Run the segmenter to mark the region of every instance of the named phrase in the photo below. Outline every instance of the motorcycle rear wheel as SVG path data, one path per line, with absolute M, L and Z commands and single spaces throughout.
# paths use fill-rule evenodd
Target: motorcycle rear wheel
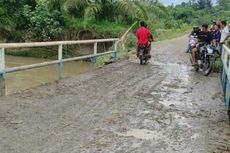
M 144 62 L 145 60 L 145 64 L 147 64 L 148 60 L 148 56 L 147 58 L 146 56 Z
M 143 55 L 139 55 L 140 63 L 142 66 L 143 64 Z

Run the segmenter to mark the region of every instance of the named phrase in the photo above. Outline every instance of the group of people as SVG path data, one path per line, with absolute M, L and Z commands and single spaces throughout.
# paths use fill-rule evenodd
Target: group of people
M 230 37 L 229 28 L 226 21 L 221 21 L 219 20 L 215 22 L 214 21 L 210 29 L 208 28 L 208 24 L 204 24 L 200 27 L 202 28 L 196 27 L 194 27 L 193 30 L 189 36 L 194 35 L 196 35 L 198 39 L 198 41 L 196 45 L 191 48 L 191 46 L 189 46 L 187 53 L 190 49 L 192 52 L 192 64 L 194 65 L 198 64 L 196 62 L 196 54 L 199 50 L 203 42 L 204 43 L 209 44 L 217 48 L 219 54 L 221 54 L 222 46 L 222 45 L 226 43 L 227 39 Z M 149 57 L 151 58 L 150 52 L 151 50 L 151 41 L 153 41 L 153 37 L 150 30 L 148 29 L 147 24 L 143 21 L 140 22 L 140 28 L 137 30 L 136 34 L 137 40 L 138 38 L 137 57 L 139 57 L 139 51 L 141 47 L 145 46 L 148 50 Z
M 194 27 L 192 32 L 189 36 L 193 35 L 197 36 L 198 40 L 197 44 L 191 48 L 192 52 L 192 64 L 194 65 L 198 64 L 196 62 L 196 54 L 199 50 L 203 43 L 209 44 L 216 48 L 217 48 L 218 53 L 221 54 L 222 49 L 222 45 L 226 43 L 227 39 L 230 37 L 229 28 L 226 21 L 216 21 L 218 22 L 213 22 L 213 23 L 210 29 L 208 29 L 208 24 L 203 24 L 201 28 L 201 29 L 198 27 Z M 190 45 L 189 48 L 191 47 Z

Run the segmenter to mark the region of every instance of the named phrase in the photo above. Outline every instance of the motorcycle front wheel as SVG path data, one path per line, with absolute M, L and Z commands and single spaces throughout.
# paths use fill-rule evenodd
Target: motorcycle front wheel
M 203 62 L 203 71 L 202 72 L 204 76 L 208 76 L 212 71 L 214 62 L 213 58 L 211 56 L 207 56 Z

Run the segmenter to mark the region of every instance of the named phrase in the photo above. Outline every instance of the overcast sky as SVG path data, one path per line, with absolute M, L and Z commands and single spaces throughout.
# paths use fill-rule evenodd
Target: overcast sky
M 181 4 L 183 2 L 188 2 L 188 0 L 161 0 L 159 1 L 166 5 L 171 5 L 172 3 L 176 5 L 177 4 Z M 213 0 L 213 3 L 217 2 L 215 1 L 217 0 Z

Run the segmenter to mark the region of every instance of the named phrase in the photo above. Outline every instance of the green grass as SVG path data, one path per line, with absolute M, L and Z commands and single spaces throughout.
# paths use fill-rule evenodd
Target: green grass
M 222 57 L 218 57 L 215 62 L 213 71 L 218 73 L 221 72 L 222 65 L 221 58 Z
M 86 28 L 90 28 L 88 29 L 92 30 L 97 33 L 108 38 L 109 37 L 119 37 L 125 32 L 128 27 L 127 25 L 127 27 L 124 25 L 113 23 L 112 23 L 108 21 L 97 21 L 93 20 L 95 21 L 90 21 L 88 25 L 90 25 Z
M 74 18 L 67 16 L 63 17 L 65 18 L 66 25 L 68 25 L 68 27 L 74 28 L 78 31 L 82 31 L 87 30 L 92 32 L 96 35 L 95 36 L 104 38 L 115 37 L 120 37 L 125 31 L 128 27 L 127 25 L 126 25 L 115 23 L 109 21 L 105 21 L 89 20 L 85 28 L 84 25 L 84 24 L 82 19 Z
M 184 35 L 191 32 L 192 30 L 192 26 L 188 25 L 184 26 L 179 29 L 157 29 L 156 32 L 155 36 L 156 36 L 157 41 L 161 41 L 163 40 L 170 39 Z

